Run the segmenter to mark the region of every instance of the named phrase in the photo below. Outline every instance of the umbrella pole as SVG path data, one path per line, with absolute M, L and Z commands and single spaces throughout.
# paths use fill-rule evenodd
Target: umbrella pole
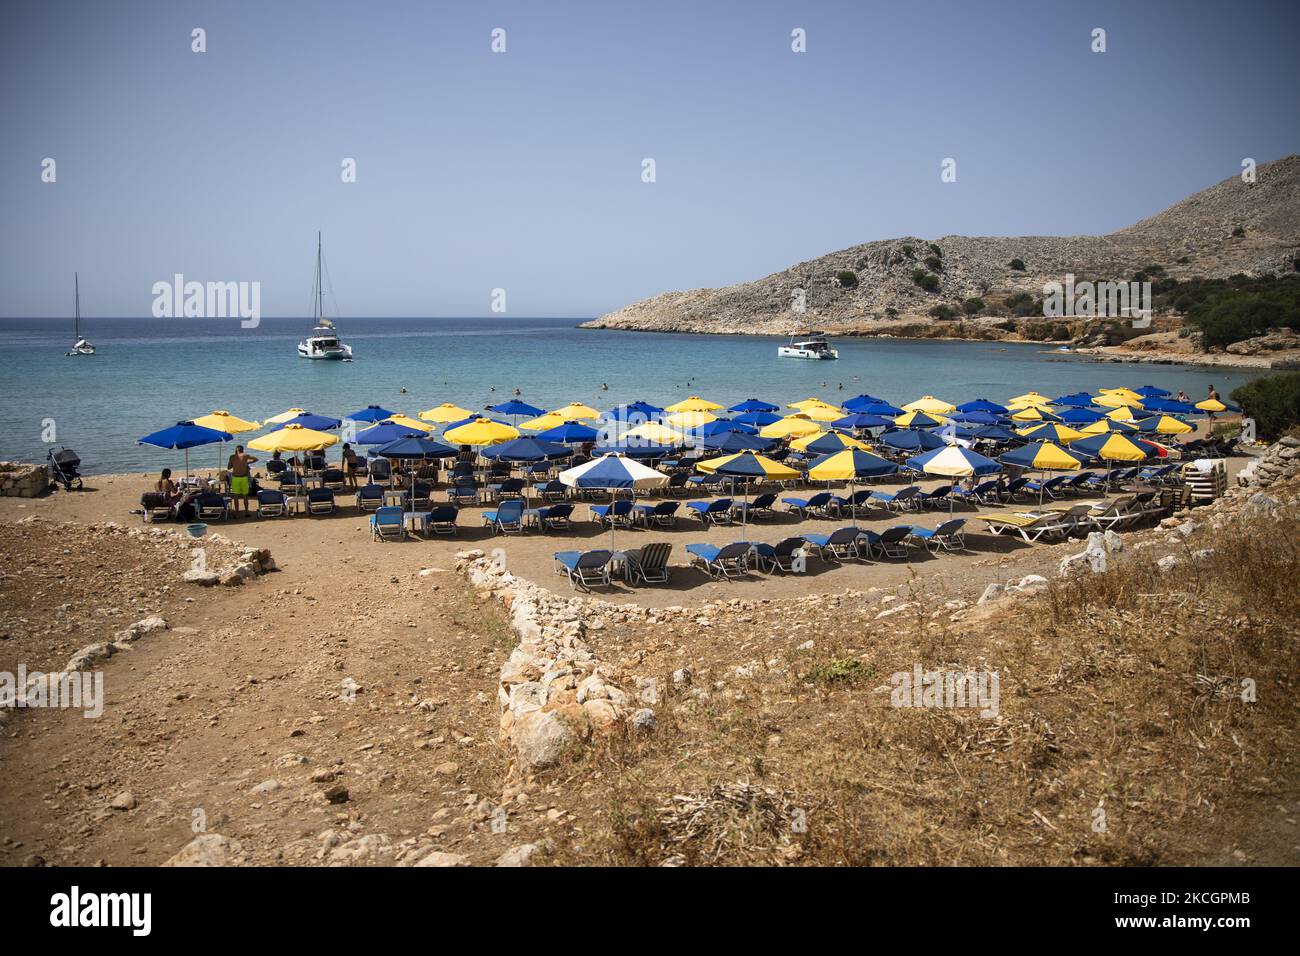
M 189 449 L 187 448 L 184 450 L 185 466 L 187 480 L 190 476 L 189 458 L 188 453 Z

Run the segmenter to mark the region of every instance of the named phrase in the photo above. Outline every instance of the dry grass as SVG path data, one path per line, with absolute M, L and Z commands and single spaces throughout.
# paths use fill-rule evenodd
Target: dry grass
M 1300 520 L 1294 514 L 1194 534 L 1178 567 L 1162 573 L 1147 552 L 1127 556 L 1107 573 L 1057 583 L 1035 600 L 934 616 L 943 598 L 914 591 L 915 607 L 877 622 L 874 609 L 846 605 L 797 628 L 764 618 L 750 626 L 716 620 L 711 634 L 684 635 L 679 646 L 646 655 L 671 691 L 658 708 L 660 728 L 646 739 L 608 738 L 579 759 L 610 783 L 593 793 L 580 851 L 558 846 L 555 860 L 641 865 L 722 864 L 920 865 L 1079 864 L 1147 865 L 1192 862 L 1225 849 L 1224 814 L 1295 785 L 1297 622 L 1300 618 Z M 1001 675 L 1001 714 L 987 719 L 974 710 L 900 709 L 890 707 L 888 677 L 917 663 L 928 669 L 996 669 Z M 673 686 L 668 675 L 689 656 L 699 669 L 694 687 Z M 757 659 L 768 662 L 750 679 L 734 672 Z M 1254 682 L 1256 701 L 1243 701 L 1243 681 Z M 815 650 L 793 650 L 810 637 Z

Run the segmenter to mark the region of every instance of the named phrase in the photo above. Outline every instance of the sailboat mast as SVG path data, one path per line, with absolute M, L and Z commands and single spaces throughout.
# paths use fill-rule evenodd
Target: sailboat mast
M 317 309 L 317 325 L 320 325 L 320 320 L 323 316 L 322 264 L 321 237 L 320 231 L 318 231 L 318 255 L 316 279 L 316 288 L 315 293 Z
M 79 274 L 74 271 L 75 308 L 74 329 L 75 336 L 74 341 L 80 341 L 79 326 Z

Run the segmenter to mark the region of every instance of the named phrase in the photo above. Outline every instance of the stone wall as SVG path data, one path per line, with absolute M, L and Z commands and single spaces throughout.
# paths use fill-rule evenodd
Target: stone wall
M 43 494 L 49 489 L 50 479 L 48 466 L 44 464 L 31 464 L 9 461 L 0 461 L 0 496 L 32 498 Z

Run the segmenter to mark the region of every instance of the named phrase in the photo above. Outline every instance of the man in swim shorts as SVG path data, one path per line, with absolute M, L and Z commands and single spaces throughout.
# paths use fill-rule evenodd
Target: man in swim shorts
M 228 467 L 230 471 L 230 489 L 232 497 L 237 502 L 242 504 L 242 510 L 247 514 L 248 508 L 248 498 L 251 492 L 251 478 L 250 465 L 258 459 L 249 455 L 244 451 L 244 446 L 236 446 L 235 453 L 228 459 Z

